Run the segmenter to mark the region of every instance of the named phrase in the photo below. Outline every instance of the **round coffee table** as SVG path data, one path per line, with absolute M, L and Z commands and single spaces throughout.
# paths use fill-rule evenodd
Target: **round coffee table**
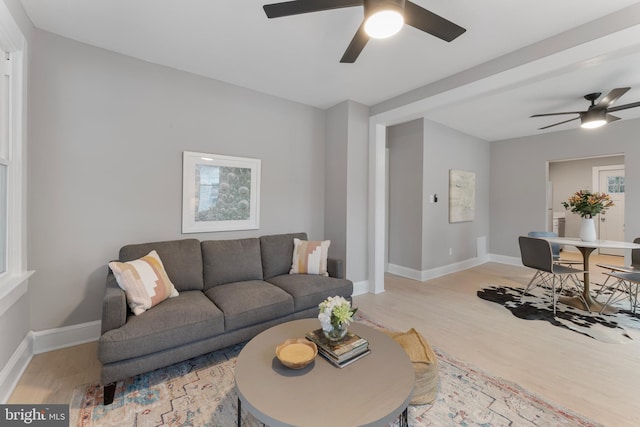
M 301 319 L 278 325 L 263 332 L 247 343 L 238 356 L 235 371 L 236 388 L 238 396 L 238 425 L 241 425 L 240 412 L 242 405 L 260 421 L 272 427 L 291 426 L 347 426 L 385 426 L 399 417 L 402 424 L 407 425 L 407 409 L 413 389 L 415 375 L 411 362 L 403 349 L 386 334 L 357 322 L 350 325 L 350 330 L 368 340 L 371 353 L 359 360 L 342 368 L 335 367 L 320 355 L 308 366 L 299 370 L 293 370 L 286 367 L 275 357 L 275 349 L 278 344 L 290 338 L 304 337 L 306 332 L 319 328 L 318 319 Z

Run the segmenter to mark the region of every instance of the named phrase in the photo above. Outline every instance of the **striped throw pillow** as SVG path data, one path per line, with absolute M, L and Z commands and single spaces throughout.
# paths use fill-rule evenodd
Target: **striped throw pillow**
M 330 245 L 330 240 L 322 241 L 304 241 L 294 237 L 294 247 L 292 263 L 290 274 L 308 274 L 328 276 L 327 267 L 327 259 L 328 249 Z
M 139 315 L 152 307 L 169 298 L 178 296 L 178 292 L 168 277 L 161 261 L 156 251 L 154 250 L 147 255 L 134 261 L 124 262 L 110 262 L 109 266 L 112 270 L 118 284 L 125 292 L 128 304 L 135 316 Z

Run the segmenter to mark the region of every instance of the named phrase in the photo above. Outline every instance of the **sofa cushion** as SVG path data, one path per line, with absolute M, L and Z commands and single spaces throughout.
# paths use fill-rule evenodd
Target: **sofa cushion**
M 200 241 L 196 239 L 184 239 L 179 240 L 126 245 L 120 249 L 119 260 L 123 262 L 130 261 L 143 257 L 153 250 L 157 252 L 162 261 L 169 278 L 179 292 L 190 290 L 203 290 L 203 278 L 202 255 L 200 245 Z
M 232 283 L 216 286 L 204 292 L 224 313 L 226 331 L 231 331 L 291 314 L 294 309 L 293 297 L 280 288 L 263 281 L 254 280 Z
M 316 307 L 329 296 L 342 296 L 346 298 L 350 297 L 353 292 L 353 284 L 350 280 L 314 275 L 293 275 L 285 274 L 268 279 L 268 282 L 282 289 L 293 296 L 294 300 L 294 307 L 295 311 L 299 311 L 311 308 Z
M 294 249 L 290 274 L 311 274 L 328 276 L 327 267 L 327 255 L 330 244 L 330 240 L 320 241 L 307 241 L 294 238 Z
M 207 290 L 215 286 L 228 283 L 255 280 L 263 280 L 260 244 L 258 238 L 249 238 L 247 239 L 204 241 L 201 243 L 203 260 L 204 276 L 204 289 Z
M 308 239 L 306 233 L 294 233 L 290 234 L 281 234 L 264 236 L 260 237 L 260 245 L 262 257 L 262 263 L 263 275 L 265 279 L 284 274 L 288 274 L 291 268 L 294 247 L 293 240 L 295 238 L 302 240 Z
M 124 290 L 128 304 L 135 316 L 139 315 L 168 298 L 177 297 L 178 293 L 168 277 L 166 273 L 162 262 L 155 250 L 145 256 L 136 260 L 125 262 L 110 262 L 109 265 L 120 288 Z
M 99 342 L 99 351 L 98 358 L 103 363 L 108 363 L 150 354 L 155 352 L 182 345 L 224 333 L 224 317 L 222 311 L 208 298 L 200 291 L 182 291 L 179 296 L 169 299 L 138 316 L 130 316 L 122 327 L 111 330 L 102 335 Z

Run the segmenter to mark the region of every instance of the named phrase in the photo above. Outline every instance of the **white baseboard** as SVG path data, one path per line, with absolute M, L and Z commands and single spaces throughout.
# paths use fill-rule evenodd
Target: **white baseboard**
M 33 336 L 32 332 L 29 332 L 22 341 L 12 356 L 0 372 L 0 403 L 5 404 L 8 400 L 26 368 L 33 357 Z
M 387 272 L 396 275 L 403 277 L 409 278 L 414 280 L 421 281 L 422 272 L 418 270 L 398 265 L 391 263 L 389 263 L 387 267 Z
M 516 257 L 500 255 L 496 254 L 490 254 L 489 257 L 489 261 L 492 262 L 496 262 L 504 264 L 512 265 L 517 266 L 523 266 L 522 262 L 520 257 Z
M 99 338 L 101 331 L 101 321 L 94 321 L 81 324 L 35 332 L 31 331 L 27 334 L 10 359 L 0 372 L 0 403 L 4 404 L 9 398 L 22 375 L 34 355 L 54 350 L 73 346 L 95 341 Z
M 370 281 L 367 280 L 363 281 L 357 282 L 353 284 L 353 292 L 352 296 L 355 296 L 364 294 L 369 293 L 369 282 Z
M 33 354 L 38 354 L 50 351 L 68 347 L 98 340 L 101 332 L 101 321 L 90 322 L 42 331 L 32 332 L 34 337 L 33 350 Z
M 423 270 L 421 271 L 389 263 L 388 272 L 394 274 L 419 281 L 424 281 L 471 268 L 485 263 L 489 261 L 490 257 L 485 255 L 485 256 L 478 258 L 473 258 L 459 262 L 427 270 Z

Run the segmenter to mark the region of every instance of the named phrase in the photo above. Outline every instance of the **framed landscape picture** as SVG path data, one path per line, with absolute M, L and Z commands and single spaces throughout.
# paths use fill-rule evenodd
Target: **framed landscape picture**
M 475 213 L 475 173 L 466 171 L 451 169 L 449 179 L 449 222 L 453 223 L 473 221 Z
M 187 233 L 210 232 L 255 229 L 259 229 L 260 159 L 254 159 L 185 151 L 183 155 L 183 187 L 182 232 Z

